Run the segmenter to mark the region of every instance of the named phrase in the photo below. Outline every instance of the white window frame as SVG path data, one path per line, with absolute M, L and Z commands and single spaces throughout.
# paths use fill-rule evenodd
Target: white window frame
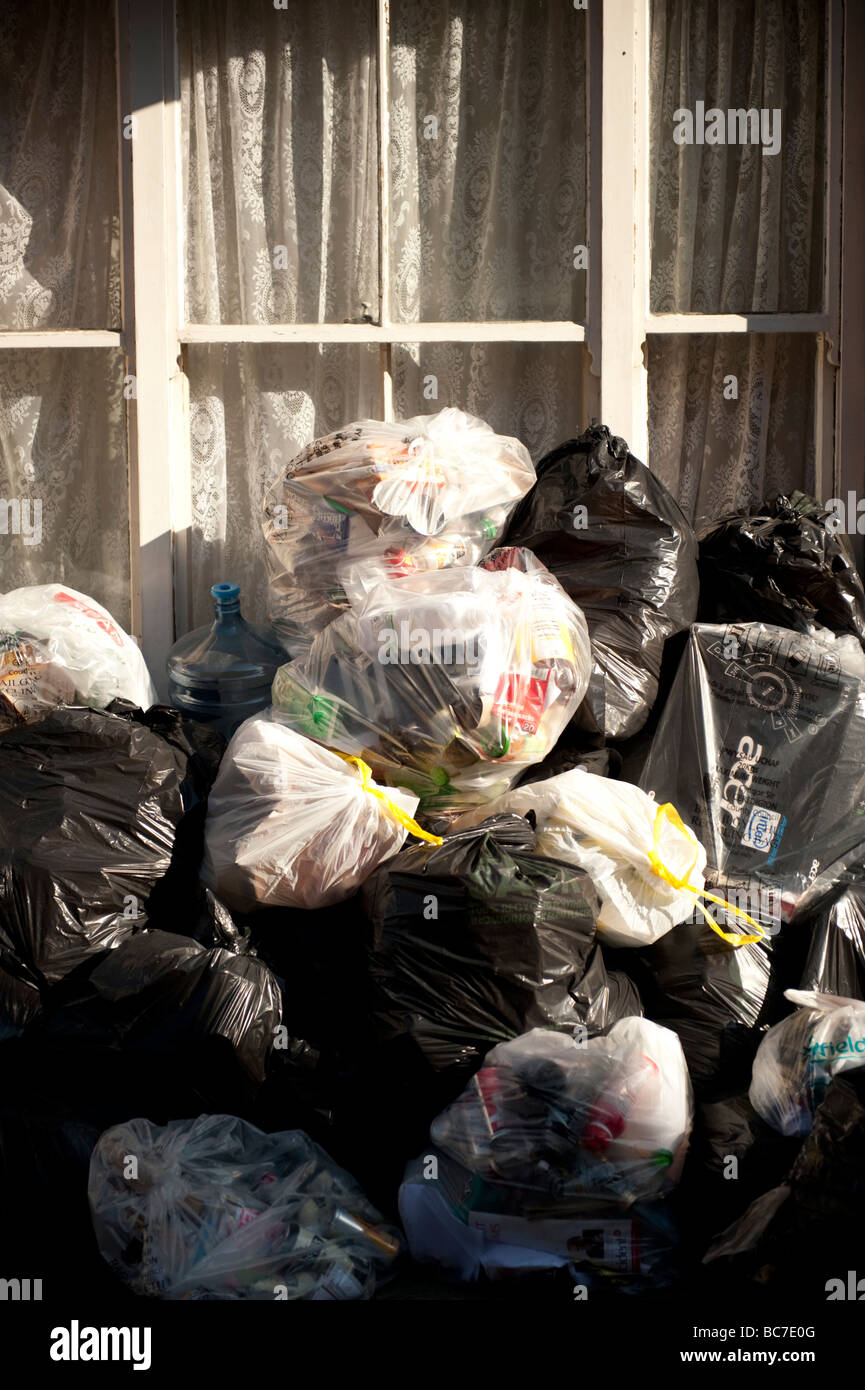
M 185 323 L 179 84 L 175 0 L 115 0 L 118 41 L 118 122 L 135 113 L 134 138 L 120 140 L 122 318 L 120 331 L 0 332 L 0 348 L 115 347 L 123 350 L 136 393 L 127 402 L 130 494 L 131 624 L 163 696 L 165 652 L 190 621 L 189 540 L 192 519 L 187 358 L 188 346 L 205 343 L 318 343 L 379 344 L 381 360 L 381 407 L 384 418 L 393 418 L 392 347 L 401 342 L 586 343 L 587 351 L 582 383 L 586 418 L 601 418 L 627 439 L 638 458 L 648 456 L 648 381 L 644 350 L 649 334 L 805 332 L 816 336 L 816 452 L 821 495 L 844 495 L 846 485 L 861 493 L 865 479 L 865 354 L 861 330 L 861 305 L 865 300 L 865 258 L 856 253 L 841 280 L 841 242 L 858 249 L 865 233 L 862 125 L 865 120 L 865 96 L 852 75 L 843 81 L 842 54 L 863 52 L 865 8 L 847 0 L 830 0 L 828 158 L 826 212 L 826 297 L 820 313 L 751 315 L 652 314 L 649 304 L 649 0 L 587 0 L 587 242 L 589 250 L 585 322 L 393 323 L 390 304 L 389 113 L 389 0 L 377 0 L 380 149 L 379 186 L 380 299 L 377 324 L 202 325 Z M 842 181 L 846 193 L 840 218 L 834 214 Z

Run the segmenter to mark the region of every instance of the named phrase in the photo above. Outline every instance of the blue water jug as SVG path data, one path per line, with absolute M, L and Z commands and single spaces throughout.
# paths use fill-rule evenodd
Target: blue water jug
M 289 658 L 275 639 L 245 621 L 240 613 L 240 588 L 236 583 L 222 582 L 211 587 L 216 619 L 211 625 L 198 628 L 176 642 L 167 658 L 171 704 L 188 716 L 216 727 L 227 739 L 245 719 L 270 706 L 272 682 L 277 668 Z

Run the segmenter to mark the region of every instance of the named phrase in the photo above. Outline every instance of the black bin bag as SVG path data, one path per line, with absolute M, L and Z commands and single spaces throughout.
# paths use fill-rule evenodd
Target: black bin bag
M 516 508 L 507 533 L 507 544 L 527 547 L 543 562 L 585 614 L 597 670 L 589 686 L 582 717 L 607 737 L 625 739 L 642 729 L 655 700 L 666 638 L 687 627 L 696 617 L 698 592 L 696 536 L 677 503 L 651 471 L 629 452 L 627 444 L 603 425 L 593 425 L 577 438 L 564 442 L 545 456 L 537 466 L 537 484 Z
M 647 1016 L 678 1034 L 698 1099 L 714 1098 L 737 1086 L 747 1091 L 753 1058 L 767 1020 L 774 1021 L 779 992 L 772 957 L 772 938 L 767 934 L 764 940 L 735 946 L 721 938 L 703 922 L 690 921 L 680 924 L 649 947 L 615 953 L 610 962 L 622 963 L 639 990 Z M 733 934 L 743 925 L 729 920 L 724 929 Z M 716 909 L 719 922 L 724 914 Z
M 721 886 L 727 898 L 740 891 L 750 893 L 751 915 L 759 887 L 779 893 L 785 918 L 821 870 L 862 841 L 865 804 L 865 659 L 857 641 L 849 636 L 827 640 L 760 623 L 694 626 L 639 783 L 661 803 L 672 802 L 707 850 L 706 878 Z
M 847 536 L 834 529 L 833 516 L 807 495 L 797 491 L 788 496 L 780 495 L 765 504 L 756 514 L 736 514 L 708 524 L 699 537 L 700 620 L 716 623 L 753 620 L 811 632 L 817 625 L 839 633 L 853 634 L 865 645 L 865 592 Z
M 373 1029 L 379 1041 L 410 1036 L 434 1070 L 466 1065 L 475 1070 L 491 1044 L 517 1036 L 535 1026 L 571 1030 L 582 1024 L 589 1035 L 606 1031 L 619 1017 L 642 1012 L 635 988 L 623 976 L 608 974 L 596 935 L 597 898 L 589 880 L 579 868 L 533 854 L 534 830 L 523 817 L 504 815 L 490 818 L 479 827 L 448 834 L 440 847 L 411 846 L 379 868 L 363 887 L 362 897 L 371 925 L 370 965 Z
M 22 983 L 41 988 L 54 983 L 97 953 L 126 939 L 148 924 L 151 893 L 165 878 L 177 894 L 185 883 L 193 897 L 200 854 L 200 824 L 187 838 L 181 828 L 186 813 L 200 807 L 219 755 L 219 749 L 196 750 L 188 735 L 195 732 L 165 711 L 141 715 L 128 706 L 122 715 L 71 706 L 57 709 L 41 721 L 0 732 L 0 969 L 20 981 L 14 988 L 20 1000 Z
M 750 1278 L 778 1293 L 806 1294 L 821 1301 L 859 1299 L 862 1289 L 856 1287 L 858 1276 L 849 1272 L 861 1267 L 861 1253 L 865 1232 L 865 1207 L 862 1176 L 865 1165 L 865 1070 L 853 1070 L 834 1079 L 816 1113 L 813 1125 L 783 1181 L 756 1198 L 739 1218 L 716 1238 L 705 1256 L 706 1263 L 715 1268 L 721 1285 L 729 1290 L 731 1279 Z

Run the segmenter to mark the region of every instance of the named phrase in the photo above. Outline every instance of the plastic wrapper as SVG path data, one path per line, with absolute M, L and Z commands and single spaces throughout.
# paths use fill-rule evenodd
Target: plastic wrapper
M 865 1065 L 865 1002 L 812 992 L 787 990 L 784 997 L 799 1006 L 797 1011 L 770 1029 L 761 1043 L 754 1062 L 749 1098 L 756 1112 L 770 1125 L 784 1135 L 803 1134 L 810 1130 L 814 1113 L 835 1075 Z
M 551 451 L 539 462 L 537 485 L 515 512 L 505 537 L 508 543 L 532 549 L 585 613 L 600 680 L 590 686 L 586 701 L 593 725 L 608 737 L 629 738 L 644 725 L 656 696 L 665 640 L 694 621 L 697 609 L 697 541 L 680 507 L 648 468 L 630 454 L 625 440 L 612 436 L 607 426 L 596 425 Z
M 188 761 L 179 749 L 142 723 L 87 708 L 57 709 L 40 721 L 0 732 L 0 957 L 14 960 L 22 977 L 37 985 L 58 980 L 93 954 L 115 945 L 147 924 L 148 896 L 171 869 L 177 830 L 185 811 L 184 794 L 189 788 Z M 185 872 L 198 870 L 194 862 Z
M 550 750 L 580 704 L 590 676 L 591 658 L 585 620 L 556 581 L 528 551 L 508 549 L 494 552 L 480 568 L 448 570 L 381 583 L 316 639 L 308 656 L 280 668 L 273 684 L 273 701 L 283 717 L 299 731 L 343 752 L 362 756 L 379 780 L 415 791 L 424 813 L 450 814 L 493 799 Z
M 852 637 L 827 641 L 784 629 L 753 623 L 733 626 L 695 625 L 658 727 L 640 783 L 661 802 L 672 802 L 707 850 L 707 880 L 772 886 L 785 895 L 785 916 L 824 866 L 861 841 L 865 796 L 865 685 L 862 649 Z
M 799 1152 L 783 1182 L 762 1193 L 714 1242 L 704 1258 L 709 1264 L 722 1260 L 732 1262 L 739 1280 L 748 1273 L 762 1285 L 780 1289 L 786 1282 L 800 1298 L 804 1279 L 807 1287 L 817 1289 L 821 1300 L 856 1299 L 862 1295 L 854 1273 L 851 1288 L 849 1271 L 856 1270 L 865 1234 L 865 1209 L 861 1200 L 862 1173 L 865 1162 L 865 1072 L 856 1069 L 832 1080 Z M 725 1271 L 728 1280 L 731 1265 Z
M 158 698 L 138 646 L 97 602 L 66 585 L 27 586 L 0 595 L 0 728 L 26 720 L 39 719 L 54 706 L 82 704 L 104 709 L 114 698 L 123 698 L 146 710 Z
M 680 1178 L 692 1123 L 690 1083 L 681 1047 L 675 1035 L 640 1017 L 620 1020 L 607 1034 L 579 1045 L 561 1034 L 539 1029 L 494 1048 L 464 1091 L 432 1124 L 429 1139 L 444 1159 L 436 1179 L 430 1178 L 429 1154 L 409 1169 L 400 1196 L 400 1211 L 414 1258 L 442 1258 L 470 1277 L 491 1246 L 525 1247 L 578 1265 L 586 1263 L 618 1275 L 649 1274 L 670 1246 L 652 1235 L 664 1223 L 656 1208 Z M 446 1249 L 454 1240 L 453 1220 L 465 1227 L 465 1261 L 447 1259 Z M 436 1205 L 444 1218 L 443 1229 L 436 1218 Z
M 476 825 L 483 814 L 532 814 L 538 831 L 535 852 L 574 864 L 587 873 L 602 900 L 597 931 L 612 946 L 648 945 L 694 912 L 695 899 L 704 886 L 705 851 L 671 808 L 661 808 L 638 787 L 600 777 L 578 768 L 543 781 L 513 789 L 494 802 L 486 812 L 469 812 L 456 825 Z M 675 887 L 656 870 L 664 865 L 676 881 L 689 883 L 693 891 Z
M 453 407 L 437 413 L 392 423 L 363 420 L 313 442 L 289 463 L 287 475 L 267 492 L 263 525 L 270 573 L 270 614 L 275 627 L 292 656 L 304 654 L 314 637 L 347 606 L 346 589 L 451 566 L 474 566 L 498 542 L 513 506 L 533 485 L 536 476 L 528 452 L 517 439 L 497 436 L 487 424 Z
M 467 1062 L 477 1063 L 494 1041 L 511 1038 L 537 1025 L 566 1030 L 581 1024 L 590 1032 L 601 1032 L 624 1014 L 640 1012 L 639 998 L 628 980 L 607 973 L 595 930 L 597 899 L 589 879 L 577 868 L 536 855 L 532 827 L 519 817 L 501 816 L 472 829 L 449 833 L 438 848 L 412 844 L 365 883 L 361 898 L 372 925 L 369 961 L 374 990 L 372 1024 L 380 1040 L 409 1034 L 436 1069 Z
M 835 633 L 849 633 L 865 644 L 865 594 L 848 538 L 834 528 L 833 515 L 805 494 L 796 491 L 789 496 L 778 495 L 754 514 L 735 514 L 713 522 L 701 533 L 699 546 L 700 616 L 705 622 L 760 621 L 812 633 L 826 627 Z
M 399 851 L 410 828 L 423 835 L 411 819 L 418 798 L 394 788 L 385 793 L 369 778 L 369 769 L 347 760 L 309 740 L 269 714 L 247 720 L 231 739 L 210 797 L 205 834 L 204 880 L 231 906 L 246 912 L 263 906 L 320 907 L 347 899 L 382 860 Z
M 372 1297 L 377 1276 L 387 1272 L 401 1249 L 398 1235 L 369 1204 L 357 1184 L 300 1130 L 266 1134 L 240 1119 L 226 1115 L 207 1115 L 158 1127 L 140 1118 L 103 1133 L 91 1157 L 88 1193 L 99 1252 L 115 1272 L 138 1293 L 167 1299 L 350 1300 Z M 130 1177 L 130 1155 L 137 1160 L 135 1175 Z

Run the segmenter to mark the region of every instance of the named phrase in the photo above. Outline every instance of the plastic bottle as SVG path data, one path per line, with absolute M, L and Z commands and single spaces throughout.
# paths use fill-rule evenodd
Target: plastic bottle
M 621 1136 L 633 1107 L 644 1087 L 658 1076 L 659 1070 L 657 1063 L 645 1054 L 641 1054 L 634 1062 L 629 1060 L 618 1068 L 590 1110 L 587 1125 L 582 1138 L 583 1146 L 597 1154 L 603 1154 L 613 1141 Z
M 270 706 L 272 682 L 277 669 L 287 658 L 286 653 L 274 638 L 249 624 L 241 617 L 239 585 L 222 581 L 211 588 L 215 614 L 214 622 L 187 634 L 174 645 L 167 659 L 171 704 L 190 717 L 215 726 L 227 739 L 245 719 Z

